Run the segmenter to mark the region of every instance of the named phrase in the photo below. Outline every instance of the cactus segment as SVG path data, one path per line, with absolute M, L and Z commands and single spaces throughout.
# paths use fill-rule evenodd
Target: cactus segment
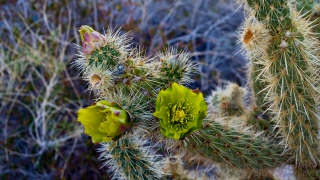
M 107 166 L 109 169 L 108 171 L 113 174 L 113 178 L 123 180 L 135 180 L 139 179 L 144 180 L 149 180 L 160 179 L 163 173 L 161 167 L 160 156 L 155 154 L 155 152 L 148 146 L 148 142 L 139 138 L 135 135 L 131 134 L 128 134 L 117 141 L 115 141 L 108 143 L 101 143 L 101 148 L 98 149 L 98 152 L 101 152 L 99 159 L 104 161 L 103 166 Z

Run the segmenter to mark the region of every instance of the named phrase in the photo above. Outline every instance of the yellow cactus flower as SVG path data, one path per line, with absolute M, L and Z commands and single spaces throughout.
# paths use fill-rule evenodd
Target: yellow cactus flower
M 177 139 L 183 139 L 186 135 L 191 133 L 201 128 L 202 126 L 202 120 L 206 117 L 207 111 L 207 105 L 204 100 L 202 93 L 197 90 L 193 91 L 181 85 L 174 83 L 169 87 L 165 90 L 160 91 L 157 98 L 156 103 L 156 110 L 153 115 L 158 118 L 161 128 L 161 133 L 166 137 Z
M 92 137 L 92 141 L 95 143 L 108 142 L 112 140 L 116 140 L 119 137 L 128 129 L 130 125 L 129 121 L 129 117 L 125 110 L 121 109 L 117 104 L 113 103 L 109 103 L 108 101 L 102 100 L 93 105 L 86 108 L 83 108 L 78 111 L 78 121 L 82 123 L 85 129 L 85 133 Z

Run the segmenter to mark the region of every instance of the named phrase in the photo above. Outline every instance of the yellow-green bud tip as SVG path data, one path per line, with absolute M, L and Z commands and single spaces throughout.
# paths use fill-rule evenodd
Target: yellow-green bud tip
M 95 30 L 91 27 L 87 25 L 83 25 L 81 26 L 79 31 L 82 42 L 84 41 L 84 34 L 86 33 L 90 33 L 94 31 Z

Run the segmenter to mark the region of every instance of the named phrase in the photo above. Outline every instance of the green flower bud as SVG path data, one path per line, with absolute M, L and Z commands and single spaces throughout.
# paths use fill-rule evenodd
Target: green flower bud
M 108 142 L 112 140 L 116 140 L 118 138 L 128 129 L 130 125 L 129 121 L 129 117 L 125 110 L 122 110 L 118 105 L 114 103 L 110 103 L 104 100 L 101 100 L 94 105 L 78 110 L 78 121 L 82 123 L 85 129 L 85 133 L 92 137 L 92 141 L 95 143 Z
M 156 103 L 156 110 L 153 115 L 158 118 L 160 123 L 161 129 L 161 133 L 166 137 L 177 139 L 183 139 L 186 135 L 191 133 L 201 128 L 202 126 L 202 120 L 206 117 L 207 113 L 207 106 L 204 100 L 202 93 L 197 90 L 193 91 L 181 85 L 174 83 L 170 87 L 165 90 L 160 91 L 157 98 Z

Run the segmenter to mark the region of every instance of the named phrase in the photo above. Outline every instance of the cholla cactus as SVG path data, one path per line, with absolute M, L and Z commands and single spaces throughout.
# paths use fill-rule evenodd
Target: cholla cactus
M 270 105 L 269 109 L 272 111 L 274 121 L 277 125 L 283 137 L 283 143 L 287 149 L 287 154 L 291 156 L 287 162 L 295 164 L 298 173 L 303 169 L 308 169 L 319 165 L 319 155 L 318 151 L 319 147 L 318 132 L 319 119 L 318 108 L 319 87 L 318 89 L 319 80 L 317 67 L 319 63 L 318 54 L 318 42 L 313 33 L 311 22 L 308 21 L 294 9 L 294 1 L 281 0 L 277 1 L 265 0 L 258 1 L 248 0 L 244 2 L 250 10 L 250 15 L 258 21 L 262 23 L 272 36 L 271 41 L 267 43 L 267 48 L 265 48 L 265 52 L 258 61 L 252 61 L 253 64 L 263 66 L 260 75 L 262 80 L 266 82 L 266 86 L 262 91 L 266 92 L 266 99 L 265 103 Z M 247 49 L 250 55 L 250 49 Z
M 313 23 L 312 27 L 315 32 L 315 33 L 319 34 L 320 30 L 320 1 L 318 0 L 302 0 L 298 2 L 297 3 L 297 9 L 303 13 L 301 14 L 307 14 L 307 15 Z M 319 36 L 317 34 L 317 36 L 319 40 Z
M 160 156 L 155 153 L 148 145 L 148 141 L 140 139 L 142 138 L 136 135 L 128 133 L 123 137 L 117 141 L 115 141 L 108 143 L 102 143 L 98 151 L 101 152 L 100 159 L 104 161 L 103 166 L 107 166 L 109 169 L 109 173 L 113 174 L 113 178 L 118 179 L 124 180 L 149 179 L 157 179 L 161 178 L 164 174 L 161 170 L 161 163 Z
M 195 68 L 195 64 L 190 61 L 190 56 L 188 53 L 184 52 L 179 53 L 174 49 L 168 49 L 167 51 L 158 55 L 160 60 L 160 63 L 159 74 L 161 78 L 159 80 L 164 83 L 167 84 L 173 83 L 175 82 L 181 84 L 187 84 L 193 81 L 190 78 L 190 76 L 193 72 Z
M 206 166 L 214 164 L 221 168 L 237 172 L 249 179 L 272 178 L 272 170 L 284 163 L 294 164 L 297 177 L 311 177 L 319 173 L 312 167 L 319 166 L 319 147 L 318 134 L 319 114 L 317 109 L 319 92 L 318 64 L 318 44 L 311 29 L 311 24 L 296 11 L 292 1 L 282 0 L 240 0 L 245 4 L 246 18 L 240 32 L 240 42 L 251 61 L 248 73 L 250 85 L 246 89 L 230 82 L 226 88 L 217 88 L 207 100 L 209 109 L 199 90 L 191 90 L 184 86 L 193 81 L 190 77 L 194 70 L 195 64 L 191 62 L 188 53 L 169 49 L 150 59 L 143 56 L 137 48 L 130 48 L 128 39 L 118 31 L 108 30 L 104 36 L 88 26 L 81 26 L 80 35 L 83 42 L 76 64 L 89 84 L 88 89 L 93 91 L 98 98 L 98 102 L 94 105 L 80 110 L 78 120 L 84 125 L 86 133 L 92 137 L 93 142 L 102 143 L 100 158 L 109 169 L 116 179 L 160 179 L 166 177 L 189 179 L 194 169 L 188 169 L 183 166 L 187 163 Z M 182 160 L 172 162 L 154 150 L 161 145 L 170 154 L 176 154 Z M 246 92 L 252 93 L 253 101 L 246 99 Z M 306 168 L 309 175 L 305 176 L 301 173 Z
M 203 121 L 207 114 L 207 106 L 199 90 L 191 90 L 179 84 L 188 84 L 192 81 L 190 77 L 194 69 L 194 64 L 189 59 L 189 55 L 184 52 L 179 53 L 175 50 L 169 48 L 168 52 L 160 53 L 156 58 L 149 60 L 142 56 L 138 50 L 130 49 L 124 36 L 118 36 L 119 30 L 115 35 L 109 30 L 106 35 L 102 35 L 87 26 L 82 26 L 80 32 L 83 42 L 83 46 L 76 64 L 83 73 L 84 79 L 89 83 L 89 90 L 93 90 L 100 100 L 95 105 L 79 110 L 79 121 L 84 125 L 86 133 L 92 137 L 93 142 L 103 142 L 101 159 L 106 161 L 105 164 L 112 167 L 111 170 L 115 178 L 122 179 L 156 179 L 165 174 L 156 165 L 160 157 L 154 153 L 152 145 L 160 143 L 165 145 L 172 152 L 176 151 L 181 153 L 182 158 L 186 159 L 190 158 L 201 163 L 222 163 L 222 161 L 237 168 L 249 169 L 259 172 L 261 168 L 274 167 L 281 161 L 278 152 L 279 148 L 273 148 L 276 144 L 266 142 L 246 128 L 241 130 L 219 122 L 214 122 L 212 115 Z M 245 90 L 234 84 L 230 84 L 227 93 L 231 109 L 237 107 L 238 111 L 245 112 L 243 98 Z M 139 136 L 140 141 L 131 136 Z M 192 172 L 184 172 L 184 174 L 190 174 Z
M 246 89 L 243 88 L 234 83 L 230 83 L 224 88 L 218 87 L 216 90 L 211 92 L 211 96 L 208 97 L 207 100 L 211 112 L 226 116 L 236 116 L 242 115 L 246 113 L 245 102 L 244 104 L 245 98 L 245 96 L 247 92 Z

